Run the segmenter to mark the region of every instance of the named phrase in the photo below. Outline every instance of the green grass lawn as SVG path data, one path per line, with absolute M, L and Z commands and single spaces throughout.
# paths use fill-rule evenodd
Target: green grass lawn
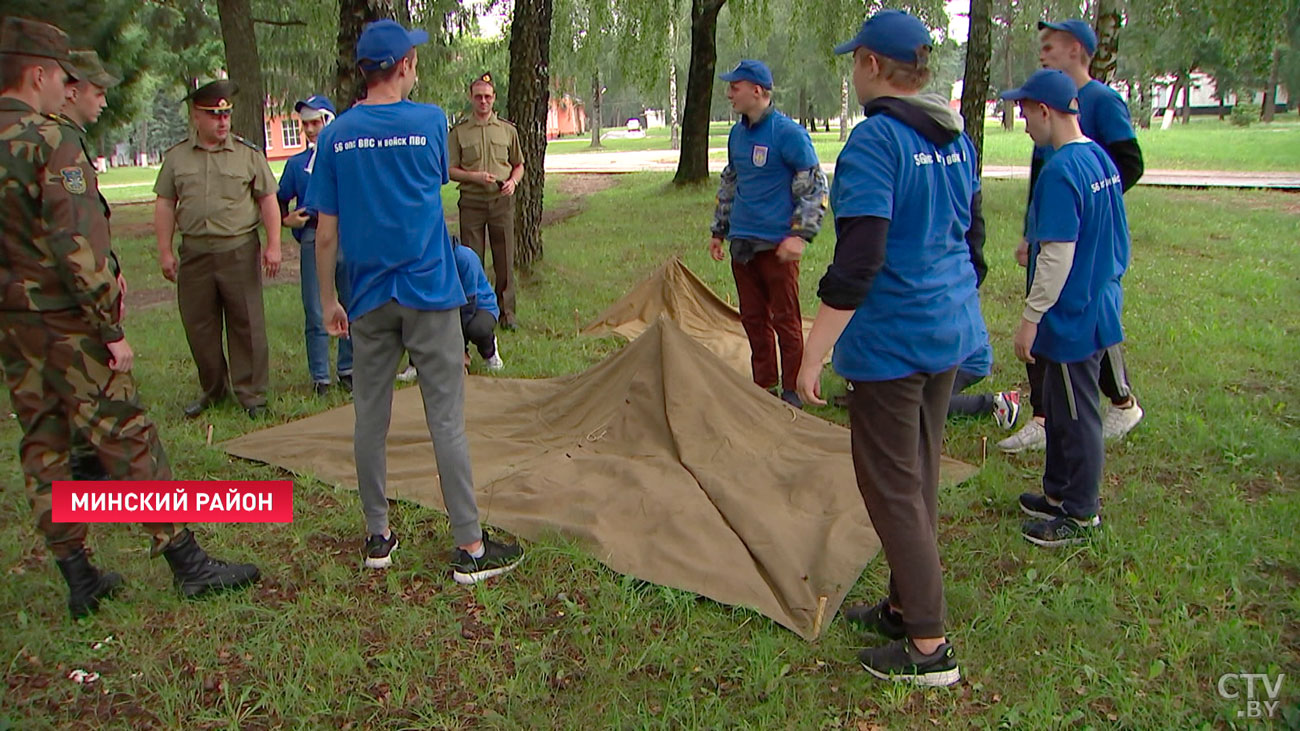
M 266 579 L 253 591 L 189 603 L 173 594 L 164 562 L 148 559 L 145 539 L 130 526 L 95 526 L 91 536 L 98 564 L 125 572 L 129 589 L 90 621 L 69 623 L 59 574 L 45 559 L 22 493 L 16 450 L 5 452 L 0 510 L 12 536 L 0 546 L 0 613 L 8 625 L 0 641 L 7 684 L 0 706 L 0 728 L 411 728 L 484 726 L 496 728 L 1246 728 L 1243 702 L 1220 699 L 1215 684 L 1224 672 L 1288 673 L 1281 697 L 1290 724 L 1300 724 L 1300 564 L 1297 429 L 1300 425 L 1297 201 L 1284 193 L 1135 190 L 1128 195 L 1134 262 L 1125 280 L 1127 349 L 1135 389 L 1149 415 L 1125 441 L 1108 447 L 1103 535 L 1088 547 L 1056 552 L 1035 548 L 1019 537 L 1015 496 L 1038 485 L 1042 454 L 1008 457 L 991 450 L 979 476 L 941 495 L 941 551 L 945 562 L 950 626 L 965 680 L 953 690 L 912 691 L 872 681 L 853 660 L 866 641 L 836 617 L 819 643 L 810 644 L 755 613 L 617 575 L 571 544 L 558 539 L 532 544 L 527 562 L 514 575 L 470 590 L 452 584 L 444 567 L 450 537 L 445 518 L 430 509 L 399 503 L 393 516 L 405 547 L 386 574 L 361 569 L 362 520 L 356 496 L 300 479 L 292 525 L 202 525 L 200 539 L 219 556 L 260 562 Z M 578 372 L 621 346 L 617 339 L 576 337 L 574 322 L 590 319 L 673 253 L 734 302 L 728 266 L 708 260 L 705 244 L 713 191 L 669 189 L 667 174 L 636 174 L 586 199 L 584 212 L 546 230 L 546 259 L 520 289 L 520 330 L 499 336 L 508 376 L 540 377 Z M 174 305 L 130 314 L 138 378 L 179 478 L 281 479 L 279 471 L 233 459 L 204 443 L 204 424 L 180 418 L 180 408 L 196 394 L 195 377 Z M 1010 354 L 1024 277 L 1011 260 L 1021 222 L 1024 182 L 989 181 L 985 189 L 991 271 L 984 287 L 984 310 L 998 358 L 988 388 L 1024 387 L 1024 371 Z M 289 284 L 266 290 L 274 421 L 286 421 L 347 402 L 337 393 L 322 401 L 309 395 L 297 288 Z M 149 206 L 127 206 L 113 220 L 129 277 L 153 266 L 151 237 L 120 233 L 147 222 Z M 949 423 L 947 453 L 980 465 L 982 440 L 1003 437 L 989 419 Z M 800 277 L 808 309 L 833 247 L 826 234 L 811 246 Z M 216 441 L 248 432 L 255 426 L 230 406 L 212 413 Z M 883 557 L 869 565 L 849 601 L 874 600 L 887 580 Z M 76 685 L 65 676 L 75 668 L 102 674 L 91 686 Z M 17 443 L 16 425 L 3 421 L 0 440 Z M 815 413 L 843 423 L 845 414 L 823 407 Z
M 1160 130 L 1158 121 L 1148 130 L 1137 130 L 1147 167 L 1151 169 L 1256 171 L 1300 171 L 1300 116 L 1293 112 L 1278 117 L 1278 121 L 1268 125 L 1256 124 L 1246 128 L 1236 127 L 1215 117 L 1195 117 L 1188 126 L 1177 122 L 1169 131 Z M 995 118 L 986 124 L 984 156 L 987 165 L 1028 165 L 1031 143 L 1020 122 L 1015 130 L 1006 131 Z M 669 149 L 669 136 L 667 128 L 651 128 L 643 140 L 607 139 L 603 142 L 604 151 Z M 813 132 L 812 136 L 819 159 L 825 163 L 834 162 L 841 148 L 837 122 L 832 121 L 831 132 Z M 547 152 L 560 153 L 591 152 L 588 136 L 555 140 L 549 143 Z M 714 121 L 710 129 L 709 148 L 726 148 L 728 124 Z M 715 152 L 712 159 L 726 159 L 725 153 Z

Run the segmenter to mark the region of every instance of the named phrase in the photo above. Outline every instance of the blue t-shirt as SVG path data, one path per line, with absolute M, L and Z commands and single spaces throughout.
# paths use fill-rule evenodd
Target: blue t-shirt
M 1084 135 L 1096 142 L 1104 146 L 1136 138 L 1127 104 L 1119 93 L 1110 87 L 1095 80 L 1091 80 L 1078 90 L 1079 114 L 1079 124 Z M 1035 147 L 1034 155 L 1044 158 L 1044 163 L 1051 158 L 1054 149 L 1050 147 Z
M 1129 237 L 1119 172 L 1106 152 L 1093 141 L 1066 144 L 1057 150 L 1041 172 L 1035 186 L 1029 212 L 1030 280 L 1042 242 L 1076 242 L 1072 268 L 1057 302 L 1043 316 L 1032 351 L 1060 363 L 1078 362 L 1124 339 L 1121 324 L 1122 297 L 1121 280 L 1129 259 Z
M 946 146 L 936 146 L 903 122 L 880 113 L 856 125 L 838 158 L 831 188 L 831 206 L 837 218 L 872 216 L 890 219 L 885 259 L 867 294 L 835 346 L 832 363 L 837 372 L 851 381 L 895 380 L 916 373 L 939 373 L 958 365 L 988 342 L 976 285 L 976 275 L 965 236 L 971 225 L 971 198 L 980 187 L 973 144 L 964 133 Z
M 475 252 L 465 245 L 454 246 L 454 253 L 459 281 L 467 298 L 467 304 L 461 309 L 471 315 L 478 310 L 486 310 L 499 319 L 499 309 L 495 293 L 486 275 L 481 262 Z
M 969 356 L 959 365 L 959 369 L 981 378 L 988 376 L 991 372 L 993 357 L 993 351 L 990 343 L 986 341 L 983 345 Z
M 772 108 L 752 128 L 744 118 L 732 127 L 728 142 L 728 160 L 737 176 L 737 186 L 730 217 L 729 239 L 748 238 L 777 243 L 790 235 L 795 208 L 795 203 L 791 187 L 795 173 L 818 166 L 819 162 L 808 132 L 781 112 Z
M 308 207 L 339 218 L 340 246 L 352 287 L 352 301 L 349 317 L 354 320 L 392 300 L 415 310 L 436 311 L 456 309 L 467 302 L 457 274 L 453 250 L 442 207 L 441 186 L 448 182 L 447 117 L 439 107 L 405 100 L 394 104 L 360 105 L 347 111 L 322 131 L 308 189 Z
M 309 148 L 291 157 L 286 161 L 278 187 L 277 198 L 280 203 L 287 205 L 291 201 L 296 201 L 297 208 L 305 208 L 307 191 L 310 175 L 305 169 L 315 148 Z M 294 238 L 301 243 L 305 228 L 291 229 Z M 307 208 L 308 214 L 314 217 L 317 211 Z

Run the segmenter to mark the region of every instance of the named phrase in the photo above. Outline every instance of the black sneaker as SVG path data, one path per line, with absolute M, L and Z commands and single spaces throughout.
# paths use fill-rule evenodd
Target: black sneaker
M 1078 519 L 1066 516 L 1047 521 L 1027 521 L 1022 528 L 1022 536 L 1036 545 L 1046 547 L 1056 547 L 1084 543 L 1088 542 L 1096 532 L 1101 524 L 1099 516 L 1095 515 L 1085 519 Z
M 1019 499 L 1019 505 L 1022 511 L 1029 516 L 1049 521 L 1064 517 L 1067 515 L 1059 503 L 1053 503 L 1045 495 L 1036 493 L 1022 493 Z
M 944 687 L 956 684 L 961 678 L 952 644 L 945 642 L 932 654 L 927 655 L 920 652 L 908 638 L 901 638 L 882 646 L 863 650 L 859 653 L 858 658 L 863 667 L 875 677 L 896 682 L 906 682 L 929 687 Z
M 398 539 L 395 532 L 390 531 L 389 537 L 385 539 L 382 534 L 369 536 L 365 545 L 365 567 L 375 569 L 388 568 L 392 562 L 392 553 L 398 545 Z
M 313 391 L 316 396 L 325 396 L 329 391 L 331 384 L 327 382 L 313 382 Z
M 502 544 L 492 540 L 484 532 L 483 539 L 484 555 L 476 559 L 463 549 L 458 548 L 452 564 L 454 581 L 461 584 L 473 584 L 505 573 L 513 569 L 523 557 L 523 549 L 517 545 Z
M 901 615 L 896 612 L 890 607 L 887 597 L 874 605 L 859 604 L 848 608 L 844 614 L 846 620 L 890 639 L 900 639 L 907 636 Z
M 342 374 L 338 376 L 338 386 L 348 393 L 352 393 L 353 389 L 353 376 L 350 374 Z
M 802 410 L 804 405 L 796 391 L 786 389 L 781 391 L 780 398 L 795 409 Z

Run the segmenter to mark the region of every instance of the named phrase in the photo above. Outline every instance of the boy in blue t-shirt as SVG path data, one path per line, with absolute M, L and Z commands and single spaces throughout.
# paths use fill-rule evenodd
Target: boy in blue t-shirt
M 522 557 L 521 548 L 489 539 L 479 523 L 463 415 L 464 392 L 463 343 L 459 313 L 466 302 L 442 208 L 441 186 L 448 182 L 447 119 L 441 108 L 406 100 L 416 80 L 417 46 L 429 40 L 425 30 L 408 31 L 392 20 L 367 23 L 357 43 L 356 56 L 366 84 L 366 99 L 343 114 L 320 135 L 307 204 L 319 212 L 317 235 L 320 286 L 326 328 L 333 335 L 351 335 L 354 347 L 354 451 L 366 528 L 365 566 L 387 568 L 399 540 L 389 526 L 386 494 L 386 441 L 391 418 L 392 376 L 405 349 L 419 370 L 420 386 L 437 462 L 441 488 L 457 550 L 451 566 L 456 582 L 473 583 L 510 571 Z M 353 290 L 348 311 L 337 300 L 333 280 L 340 247 Z
M 876 604 L 848 608 L 846 616 L 893 641 L 859 653 L 860 664 L 874 676 L 932 686 L 953 685 L 961 679 L 954 651 L 945 636 L 943 582 L 937 544 L 939 463 L 947 408 L 958 366 L 988 342 L 976 286 L 984 271 L 981 199 L 974 146 L 963 130 L 964 122 L 941 95 L 920 93 L 930 79 L 931 33 L 918 19 L 899 10 L 884 10 L 866 20 L 856 38 L 836 48 L 837 53 L 854 53 L 853 82 L 867 118 L 856 126 L 837 160 L 831 191 L 837 236 L 834 258 L 818 289 L 821 305 L 807 342 L 798 381 L 801 398 L 820 405 L 820 370 L 825 353 L 834 345 L 833 367 L 854 385 L 849 405 L 853 460 L 859 488 L 890 567 L 889 595 Z
M 1084 542 L 1100 524 L 1099 497 L 1104 457 L 1103 425 L 1099 397 L 1101 362 L 1106 350 L 1123 342 L 1121 279 L 1129 259 L 1129 240 L 1120 173 L 1103 148 L 1085 136 L 1079 126 L 1077 87 L 1071 78 L 1059 70 L 1042 70 L 1032 75 L 1021 88 L 1003 92 L 1002 98 L 1018 101 L 1028 132 L 1036 144 L 1054 149 L 1035 182 L 1028 219 L 1030 290 L 1015 341 L 1016 356 L 1024 362 L 1042 364 L 1046 447 L 1043 494 L 1025 493 L 1018 501 L 1023 511 L 1039 520 L 1025 523 L 1023 537 L 1040 546 L 1058 546 Z
M 803 408 L 795 389 L 803 351 L 803 328 L 799 297 L 799 261 L 806 245 L 818 233 L 825 210 L 827 185 L 808 132 L 771 104 L 773 80 L 770 70 L 758 60 L 743 60 L 732 70 L 719 77 L 729 83 L 727 94 L 733 108 L 742 118 L 731 130 L 728 143 L 728 163 L 722 174 L 709 247 L 715 261 L 724 260 L 723 240 L 729 240 L 741 320 L 751 346 L 751 363 L 755 384 L 765 389 L 780 389 L 780 397 L 795 408 Z M 780 346 L 780 375 L 777 360 L 777 341 Z
M 495 291 L 488 280 L 481 261 L 474 250 L 464 245 L 458 237 L 453 236 L 452 241 L 459 280 L 468 302 L 461 307 L 461 323 L 465 346 L 465 366 L 469 365 L 469 344 L 474 343 L 483 358 L 488 369 L 494 371 L 501 370 L 504 366 L 494 332 L 500 313 Z M 400 381 L 409 382 L 418 379 L 418 371 L 413 364 L 397 376 Z
M 1118 170 L 1125 192 L 1135 185 L 1144 172 L 1144 162 L 1126 102 L 1115 90 L 1091 78 L 1090 65 L 1098 43 L 1097 35 L 1085 20 L 1073 19 L 1060 22 L 1040 21 L 1040 62 L 1044 68 L 1061 70 L 1071 77 L 1078 90 L 1078 122 L 1083 134 L 1102 147 Z M 1145 414 L 1131 391 L 1122 347 L 1114 346 L 1103 356 L 1100 381 L 1102 391 L 1110 401 L 1103 420 L 1103 433 L 1106 440 L 1121 438 L 1140 422 Z M 1027 367 L 1033 416 L 1021 430 L 999 443 L 999 448 L 1011 453 L 1044 448 L 1042 389 L 1043 372 L 1039 363 L 1029 363 Z M 1042 168 L 1054 152 L 1050 146 L 1035 146 L 1030 167 L 1030 197 L 1031 203 L 1036 180 Z M 1023 267 L 1028 261 L 1028 241 L 1026 236 L 1017 252 L 1017 258 Z
M 333 106 L 325 96 L 315 95 L 295 103 L 309 147 L 287 160 L 279 184 L 277 195 L 283 225 L 289 228 L 300 245 L 300 290 L 305 318 L 305 337 L 309 372 L 316 395 L 324 395 L 331 386 L 329 359 L 330 337 L 324 327 L 316 269 L 316 212 L 306 207 L 306 195 L 319 134 L 336 116 Z M 337 370 L 339 386 L 350 392 L 352 383 L 352 346 L 350 338 L 341 338 L 338 345 Z M 341 301 L 347 302 L 350 288 L 342 267 L 338 266 L 335 278 L 335 284 Z

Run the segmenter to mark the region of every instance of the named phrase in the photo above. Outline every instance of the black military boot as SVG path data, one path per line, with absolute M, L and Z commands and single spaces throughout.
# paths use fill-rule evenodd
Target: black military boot
M 103 573 L 91 564 L 84 548 L 80 548 L 71 556 L 57 560 L 58 567 L 69 587 L 68 608 L 73 619 L 80 619 L 97 611 L 101 600 L 108 598 L 124 585 L 123 578 L 118 574 L 113 572 Z
M 173 572 L 175 584 L 187 598 L 194 598 L 213 592 L 244 587 L 258 580 L 261 571 L 253 564 L 232 564 L 209 557 L 197 543 L 191 531 L 187 529 L 173 538 L 163 553 Z

